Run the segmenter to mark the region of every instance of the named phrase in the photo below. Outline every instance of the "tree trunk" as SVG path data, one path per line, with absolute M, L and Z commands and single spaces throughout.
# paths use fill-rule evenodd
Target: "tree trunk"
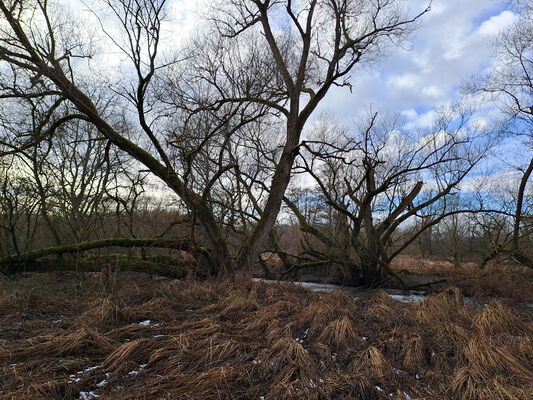
M 259 221 L 252 234 L 246 241 L 240 250 L 235 263 L 236 268 L 239 269 L 250 267 L 257 259 L 261 250 L 275 224 L 288 185 L 291 177 L 291 171 L 297 152 L 300 136 L 301 128 L 299 127 L 297 118 L 291 117 L 287 124 L 287 140 L 273 177 L 268 199 Z
M 189 241 L 157 238 L 155 239 L 139 239 L 117 238 L 106 239 L 84 242 L 74 245 L 60 246 L 34 250 L 26 253 L 4 257 L 0 258 L 0 272 L 5 273 L 14 273 L 23 270 L 27 264 L 34 264 L 37 259 L 53 255 L 75 254 L 99 248 L 114 247 L 144 247 L 171 248 L 190 252 L 198 258 L 204 254 L 209 253 L 208 249 L 192 246 Z
M 362 250 L 360 254 L 360 259 L 362 274 L 362 278 L 361 280 L 363 285 L 369 287 L 378 287 L 387 277 L 387 271 L 382 264 L 379 257 L 378 251 L 368 248 Z
M 533 158 L 532 158 L 528 167 L 522 176 L 519 188 L 518 193 L 513 231 L 513 239 L 512 248 L 515 253 L 519 253 L 520 251 L 519 241 L 520 231 L 520 226 L 522 214 L 523 201 L 524 197 L 525 189 L 530 176 L 533 171 Z

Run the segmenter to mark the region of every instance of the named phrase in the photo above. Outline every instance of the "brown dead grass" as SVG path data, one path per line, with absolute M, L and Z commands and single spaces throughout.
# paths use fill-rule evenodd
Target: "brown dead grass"
M 495 301 L 486 306 L 473 317 L 473 326 L 481 333 L 485 335 L 494 335 L 502 333 L 508 333 L 516 335 L 526 334 L 533 335 L 533 331 L 522 321 L 518 318 L 500 302 Z
M 470 262 L 462 264 L 459 269 L 449 262 L 441 260 L 430 260 L 404 255 L 400 255 L 392 261 L 392 269 L 404 277 L 407 281 L 413 280 L 413 284 L 444 278 L 447 280 L 446 287 L 459 287 L 466 296 L 486 298 L 499 297 L 525 302 L 530 302 L 533 298 L 533 270 L 529 268 L 493 263 L 482 269 L 478 263 Z
M 39 276 L 4 289 L 0 314 L 0 399 L 78 399 L 80 391 L 97 393 L 100 399 L 329 399 L 437 399 L 524 400 L 533 398 L 533 349 L 531 323 L 530 309 L 515 313 L 512 305 L 497 302 L 478 308 L 465 305 L 460 291 L 452 288 L 416 304 L 400 303 L 381 291 L 372 299 L 353 299 L 343 292 L 315 293 L 294 285 L 253 282 L 245 277 L 223 282 L 153 282 L 143 275 L 125 275 L 118 283 L 113 297 L 98 295 L 72 296 L 72 288 L 79 283 L 74 278 L 64 283 L 63 298 L 53 290 L 40 291 L 45 284 L 52 286 L 58 281 Z M 30 296 L 43 300 L 45 312 L 27 301 Z M 18 297 L 26 310 L 22 314 L 16 306 Z M 138 324 L 145 319 L 151 319 L 150 324 Z M 90 278 L 83 284 L 91 288 Z
M 133 320 L 133 315 L 131 311 L 125 309 L 123 306 L 117 305 L 117 302 L 109 298 L 104 298 L 102 299 L 98 299 L 89 305 L 88 311 L 82 314 L 79 320 L 82 324 L 92 324 L 108 326 L 115 326 L 130 322 Z

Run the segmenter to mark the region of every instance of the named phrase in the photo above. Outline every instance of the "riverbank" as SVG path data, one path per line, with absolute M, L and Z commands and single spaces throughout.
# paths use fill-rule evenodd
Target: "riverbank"
M 145 274 L 123 274 L 114 277 L 104 291 L 99 276 L 36 274 L 15 281 L 1 280 L 0 286 L 0 399 L 350 399 L 529 399 L 533 394 L 531 366 L 533 319 L 530 310 L 494 302 L 484 306 L 465 305 L 459 290 L 451 289 L 418 302 L 402 303 L 380 291 L 355 299 L 341 291 L 315 292 L 294 284 L 255 282 L 246 276 L 223 282 L 182 282 L 170 280 L 152 280 Z

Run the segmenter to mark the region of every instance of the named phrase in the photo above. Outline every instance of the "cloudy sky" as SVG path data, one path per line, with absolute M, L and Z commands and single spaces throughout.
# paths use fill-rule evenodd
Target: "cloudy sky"
M 490 39 L 501 30 L 513 22 L 515 15 L 504 7 L 502 2 L 487 0 L 434 0 L 430 13 L 424 16 L 420 27 L 412 38 L 409 49 L 398 49 L 390 54 L 377 68 L 357 72 L 353 77 L 354 87 L 353 95 L 346 91 L 336 90 L 328 99 L 327 106 L 345 117 L 370 104 L 401 112 L 410 120 L 418 125 L 430 122 L 434 107 L 454 100 L 464 80 L 480 73 L 490 65 L 492 52 Z M 417 0 L 410 3 L 423 7 L 424 1 Z
M 340 120 L 346 120 L 370 107 L 402 113 L 413 125 L 424 125 L 432 121 L 432 111 L 435 107 L 454 100 L 463 82 L 475 75 L 483 72 L 491 63 L 491 39 L 503 28 L 509 26 L 516 17 L 506 6 L 506 2 L 499 0 L 433 0 L 430 12 L 423 17 L 419 27 L 405 48 L 398 48 L 389 51 L 388 57 L 384 58 L 379 64 L 355 69 L 352 80 L 353 88 L 352 94 L 347 88 L 334 88 L 323 102 L 321 110 L 330 112 Z M 177 37 L 185 41 L 190 32 L 194 32 L 205 12 L 206 0 L 169 0 L 169 7 L 172 29 L 171 41 L 175 44 Z M 414 11 L 419 12 L 427 7 L 428 0 L 409 0 L 405 2 Z M 78 1 L 85 3 L 82 9 L 94 2 L 88 0 L 69 0 L 70 6 Z
M 345 120 L 370 107 L 400 112 L 414 125 L 424 125 L 431 122 L 433 108 L 456 99 L 459 89 L 464 81 L 481 72 L 490 65 L 492 53 L 491 38 L 502 29 L 510 25 L 516 17 L 506 6 L 505 1 L 491 0 L 433 0 L 430 12 L 423 17 L 421 25 L 412 38 L 407 48 L 390 51 L 388 57 L 370 68 L 361 68 L 355 71 L 352 78 L 353 86 L 352 94 L 347 88 L 335 88 L 328 95 L 321 108 L 331 113 L 341 120 Z M 199 18 L 198 7 L 199 2 L 174 0 L 171 4 L 171 14 L 180 31 L 185 35 L 193 29 Z M 411 0 L 406 3 L 415 10 L 422 10 L 428 5 L 426 0 Z

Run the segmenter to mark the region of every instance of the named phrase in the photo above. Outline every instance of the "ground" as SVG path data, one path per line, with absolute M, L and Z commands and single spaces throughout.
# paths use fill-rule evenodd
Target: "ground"
M 157 280 L 143 274 L 119 273 L 104 288 L 98 275 L 33 274 L 12 279 L 0 278 L 0 399 L 406 399 L 533 399 L 533 310 L 525 303 L 494 301 L 478 307 L 463 304 L 461 290 L 451 287 L 418 303 L 401 303 L 379 291 L 370 297 L 352 298 L 342 292 L 318 293 L 290 284 L 266 284 L 241 275 L 232 280 L 208 282 Z

